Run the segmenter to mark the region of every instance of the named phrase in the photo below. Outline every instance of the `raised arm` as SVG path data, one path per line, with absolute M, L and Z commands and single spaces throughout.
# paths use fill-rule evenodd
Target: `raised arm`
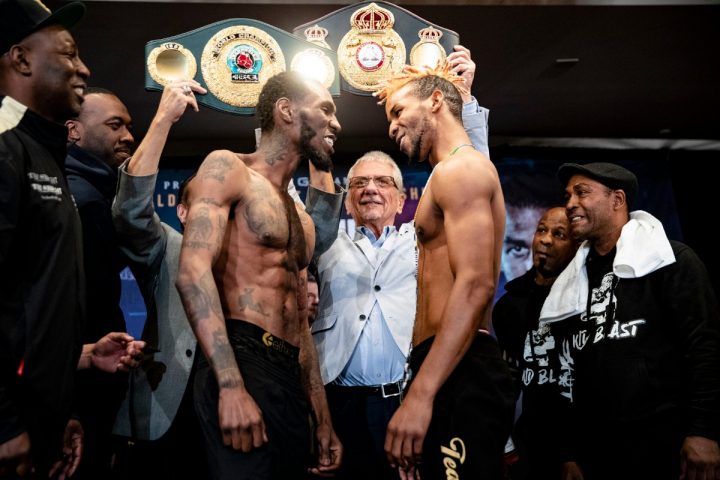
M 143 140 L 130 160 L 127 169 L 129 174 L 135 176 L 151 175 L 157 172 L 159 161 L 166 143 L 171 128 L 182 116 L 189 105 L 195 112 L 199 111 L 198 105 L 193 92 L 203 94 L 207 92 L 200 84 L 193 80 L 183 80 L 168 84 L 163 91 L 158 109 Z
M 308 189 L 306 203 L 306 211 L 311 216 L 315 226 L 316 237 L 313 255 L 317 258 L 329 249 L 337 237 L 340 220 L 344 190 L 335 184 L 331 171 L 318 170 L 310 161 L 309 169 L 310 185 Z
M 189 188 L 189 208 L 180 256 L 176 285 L 192 328 L 216 378 L 219 388 L 219 420 L 224 444 L 246 452 L 261 446 L 267 439 L 260 409 L 246 390 L 227 333 L 217 285 L 213 276 L 212 268 L 220 253 L 232 204 L 239 200 L 242 187 L 247 184 L 249 176 L 247 170 L 231 151 L 217 151 L 211 153 L 202 164 Z
M 461 76 L 465 81 L 465 87 L 468 91 L 461 94 L 463 102 L 462 119 L 465 130 L 475 148 L 489 158 L 488 137 L 488 124 L 489 110 L 479 105 L 477 101 L 472 95 L 471 90 L 476 68 L 476 63 L 472 60 L 470 50 L 460 45 L 456 45 L 453 52 L 449 55 L 447 60 L 452 68 L 452 72 Z
M 133 157 L 119 168 L 117 190 L 112 209 L 113 224 L 118 236 L 123 253 L 127 256 L 136 275 L 145 279 L 147 270 L 153 268 L 165 247 L 164 234 L 159 217 L 155 213 L 152 199 L 156 183 L 159 161 L 171 127 L 183 114 L 189 105 L 197 111 L 197 103 L 193 95 L 186 94 L 182 89 L 186 86 L 199 93 L 206 91 L 194 81 L 172 82 L 165 87 L 156 114 L 146 135 Z
M 310 186 L 328 193 L 335 193 L 336 190 L 332 172 L 319 169 L 309 160 L 309 174 Z

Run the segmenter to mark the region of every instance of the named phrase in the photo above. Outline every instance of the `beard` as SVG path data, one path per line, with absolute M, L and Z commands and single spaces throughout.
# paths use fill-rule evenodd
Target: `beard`
M 318 169 L 322 171 L 328 172 L 332 169 L 333 165 L 330 155 L 323 151 L 317 149 L 311 145 L 311 141 L 319 134 L 307 123 L 307 117 L 303 112 L 301 114 L 300 154 L 302 158 L 307 159 Z
M 419 129 L 416 136 L 412 142 L 410 150 L 407 154 L 410 163 L 420 163 L 425 161 L 428 157 L 422 158 L 421 156 L 421 152 L 424 145 L 423 140 L 425 133 L 428 128 L 428 123 L 429 123 L 427 119 L 423 119 L 422 124 Z

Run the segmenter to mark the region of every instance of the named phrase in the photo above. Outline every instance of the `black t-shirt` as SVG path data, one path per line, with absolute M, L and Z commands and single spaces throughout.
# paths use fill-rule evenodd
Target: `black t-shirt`
M 540 310 L 550 290 L 550 286 L 537 285 L 534 280 L 535 274 L 533 270 L 505 285 L 507 292 L 496 304 L 493 311 L 493 325 L 500 345 L 508 361 L 515 370 L 517 382 L 522 390 L 522 412 L 513 435 L 533 479 L 559 477 L 562 462 L 561 447 L 568 439 L 567 426 L 569 411 L 573 398 L 575 361 L 574 357 L 578 346 L 584 346 L 585 337 L 580 337 L 577 333 L 579 320 L 577 316 L 553 323 L 539 324 Z

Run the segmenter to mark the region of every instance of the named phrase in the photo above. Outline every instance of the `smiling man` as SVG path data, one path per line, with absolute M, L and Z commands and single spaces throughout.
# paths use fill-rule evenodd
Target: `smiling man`
M 381 151 L 370 151 L 358 159 L 348 174 L 348 194 L 344 205 L 357 226 L 353 235 L 335 230 L 331 244 L 317 243 L 316 252 L 321 295 L 318 318 L 312 329 L 335 428 L 345 447 L 343 466 L 337 477 L 344 480 L 398 479 L 398 472 L 390 467 L 384 451 L 386 429 L 392 415 L 400 404 L 405 362 L 409 350 L 415 312 L 416 272 L 416 239 L 413 222 L 395 226 L 397 216 L 403 209 L 405 195 L 401 172 L 391 157 Z M 468 49 L 458 45 L 448 58 L 453 70 L 464 78 L 467 91 L 463 96 L 463 122 L 475 148 L 487 154 L 487 109 L 482 108 L 469 92 L 476 70 Z M 330 194 L 334 189 L 331 175 L 327 174 L 316 183 L 311 169 L 311 187 L 308 193 L 308 210 L 318 226 L 323 218 L 339 218 L 341 194 Z
M 394 225 L 395 218 L 402 210 L 405 198 L 401 173 L 394 160 L 382 151 L 370 151 L 357 160 L 348 173 L 348 194 L 345 201 L 345 207 L 357 224 L 357 233 L 352 237 L 343 232 L 316 258 L 321 285 L 320 314 L 312 326 L 313 337 L 320 357 L 321 372 L 336 429 L 345 447 L 345 461 L 338 478 L 347 479 L 378 478 L 398 478 L 385 460 L 382 448 L 387 424 L 392 414 L 399 405 L 405 357 L 410 344 L 411 324 L 415 287 L 414 229 L 412 223 L 403 224 L 398 230 Z M 307 207 L 315 219 L 320 213 L 315 192 L 311 190 Z
M 130 157 L 135 142 L 132 133 L 132 119 L 126 107 L 118 97 L 110 91 L 95 87 L 88 87 L 85 96 L 85 101 L 77 118 L 66 122 L 69 131 L 68 139 L 72 146 L 69 151 L 71 155 L 78 150 L 91 154 L 103 163 L 114 169 Z
M 109 332 L 127 330 L 120 306 L 121 284 L 119 274 L 127 265 L 127 260 L 121 252 L 111 217 L 111 208 L 117 182 L 117 167 L 131 155 L 134 139 L 130 131 L 131 118 L 125 105 L 110 91 L 92 87 L 87 90 L 82 108 L 77 117 L 67 121 L 69 146 L 65 166 L 68 182 L 79 211 L 83 229 L 83 247 L 85 275 L 87 284 L 87 319 L 83 333 L 83 343 L 93 343 Z M 87 446 L 84 460 L 77 473 L 78 478 L 104 478 L 110 475 L 111 457 L 111 430 L 127 385 L 127 375 L 112 375 L 92 370 L 77 373 L 78 410 L 86 430 Z
M 195 403 L 205 438 L 212 479 L 304 479 L 311 449 L 308 428 L 308 400 L 315 420 L 318 460 L 312 471 L 329 474 L 340 465 L 341 445 L 334 434 L 308 324 L 306 269 L 314 252 L 315 236 L 312 219 L 287 193 L 288 184 L 300 162 L 309 159 L 316 169 L 330 169 L 335 137 L 340 130 L 334 103 L 327 89 L 318 83 L 308 81 L 290 71 L 270 78 L 261 92 L 256 109 L 262 131 L 259 148 L 252 154 L 238 154 L 224 150 L 213 151 L 203 162 L 188 189 L 188 211 L 176 284 L 189 320 L 206 358 L 199 362 L 195 384 Z
M 418 470 L 421 478 L 500 478 L 504 445 L 510 432 L 514 402 L 508 367 L 502 359 L 497 345 L 488 332 L 492 300 L 499 274 L 505 215 L 504 201 L 497 172 L 488 158 L 474 149 L 461 121 L 461 80 L 445 66 L 434 69 L 406 67 L 403 74 L 392 78 L 378 94 L 385 105 L 390 137 L 409 158 L 429 162 L 434 169 L 416 209 L 415 226 L 417 237 L 417 308 L 412 338 L 413 347 L 408 361 L 412 378 L 405 397 L 389 423 L 384 447 L 389 461 L 411 476 Z
M 83 4 L 71 3 L 53 13 L 38 0 L 0 0 L 0 273 L 0 419 L 0 477 L 26 476 L 34 468 L 38 478 L 47 478 L 52 465 L 63 458 L 63 431 L 68 441 L 65 447 L 72 448 L 71 439 L 76 432 L 65 429 L 70 419 L 75 371 L 81 351 L 80 329 L 84 319 L 84 285 L 80 222 L 62 167 L 65 155 L 66 130 L 63 123 L 80 111 L 89 70 L 80 59 L 76 43 L 68 30 L 84 16 Z M 64 457 L 75 461 L 78 457 L 74 454 Z
M 639 186 L 635 174 L 618 165 L 599 162 L 584 164 L 563 164 L 557 172 L 566 193 L 566 210 L 572 237 L 584 241 L 573 260 L 555 282 L 541 312 L 541 321 L 562 324 L 581 319 L 577 337 L 587 339 L 585 346 L 576 354 L 573 418 L 568 424 L 571 443 L 567 458 L 578 463 L 587 478 L 719 479 L 720 475 L 720 323 L 717 303 L 705 267 L 695 253 L 685 245 L 668 239 L 660 221 L 647 212 L 636 210 Z M 612 445 L 612 455 L 608 455 L 607 445 Z
M 130 131 L 131 118 L 124 104 L 110 91 L 90 87 L 86 93 L 85 100 L 78 117 L 67 121 L 69 146 L 65 166 L 69 184 L 78 207 L 83 226 L 85 266 L 88 292 L 88 320 L 84 333 L 84 341 L 89 342 L 95 341 L 107 332 L 125 330 L 124 317 L 119 306 L 120 292 L 120 282 L 119 273 L 128 263 L 121 253 L 111 218 L 111 208 L 117 182 L 117 167 L 131 155 L 134 139 Z

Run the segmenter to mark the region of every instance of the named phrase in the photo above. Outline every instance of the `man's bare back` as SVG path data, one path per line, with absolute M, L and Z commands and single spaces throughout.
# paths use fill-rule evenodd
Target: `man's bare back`
M 465 244 L 463 250 L 489 252 L 483 262 L 487 279 L 496 282 L 498 277 L 505 211 L 496 170 L 489 160 L 478 152 L 469 149 L 445 160 L 437 165 L 419 203 L 415 219 L 419 250 L 417 311 L 413 342 L 416 345 L 436 334 L 439 328 L 455 278 L 451 263 L 466 263 L 472 260 L 461 253 L 450 258 L 448 251 L 448 240 L 445 226 L 455 216 L 462 214 L 469 217 L 458 234 L 458 240 Z M 452 212 L 449 219 L 438 202 L 449 195 L 464 196 L 462 208 L 457 212 Z M 479 328 L 486 329 L 489 321 L 489 308 L 483 311 L 479 320 Z M 460 181 L 471 184 L 471 191 L 458 188 Z M 477 191 L 478 195 L 472 196 L 472 191 Z

